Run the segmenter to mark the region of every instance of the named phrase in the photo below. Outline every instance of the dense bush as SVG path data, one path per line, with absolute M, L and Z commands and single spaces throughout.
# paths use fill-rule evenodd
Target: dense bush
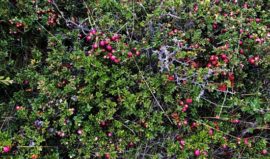
M 7 0 L 0 2 L 0 27 L 1 31 L 0 48 L 0 85 L 1 89 L 0 104 L 1 121 L 0 138 L 0 156 L 6 158 L 97 158 L 193 158 L 269 158 L 270 86 L 270 11 L 270 2 L 266 0 L 208 0 L 192 1 L 184 0 L 148 1 L 84 0 L 73 1 L 69 0 L 35 0 L 29 1 Z

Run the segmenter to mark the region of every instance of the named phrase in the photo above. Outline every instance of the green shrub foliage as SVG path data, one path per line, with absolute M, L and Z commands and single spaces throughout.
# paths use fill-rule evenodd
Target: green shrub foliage
M 6 158 L 49 158 L 173 158 L 269 158 L 270 86 L 270 11 L 270 2 L 266 0 L 168 0 L 164 1 L 152 0 L 47 0 L 2 0 L 0 4 L 0 28 L 1 32 L 0 47 L 0 85 L 1 89 L 0 104 L 1 124 L 0 131 L 0 156 Z

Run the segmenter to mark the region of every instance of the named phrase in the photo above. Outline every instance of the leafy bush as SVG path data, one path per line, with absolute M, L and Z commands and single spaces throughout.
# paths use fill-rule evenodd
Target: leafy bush
M 269 130 L 270 114 L 269 110 L 270 84 L 270 56 L 269 52 L 270 24 L 270 2 L 263 0 L 232 1 L 208 0 L 195 1 L 177 0 L 158 1 L 150 0 L 146 1 L 80 0 L 75 2 L 71 0 L 62 1 L 58 0 L 38 1 L 34 0 L 26 2 L 10 0 L 0 2 L 0 25 L 1 29 L 0 52 L 0 75 L 7 78 L 1 78 L 0 111 L 2 115 L 0 134 L 0 155 L 4 157 L 29 158 L 188 158 L 269 158 Z

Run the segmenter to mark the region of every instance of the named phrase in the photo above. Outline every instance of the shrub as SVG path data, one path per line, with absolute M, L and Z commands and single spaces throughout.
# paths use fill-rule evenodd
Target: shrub
M 2 97 L 0 98 L 2 119 L 0 133 L 1 156 L 6 157 L 12 156 L 19 158 L 186 158 L 269 158 L 269 123 L 270 119 L 269 106 L 270 88 L 269 57 L 269 15 L 270 3 L 263 0 L 253 1 L 228 1 L 210 0 L 196 1 L 174 0 L 160 1 L 115 1 L 111 0 L 89 1 L 80 0 L 75 3 L 71 0 L 61 1 L 55 0 L 26 2 L 12 0 L 0 2 L 1 51 L 0 76 L 12 78 L 13 82 L 8 82 L 10 78 L 0 78 L 8 85 L 0 84 Z

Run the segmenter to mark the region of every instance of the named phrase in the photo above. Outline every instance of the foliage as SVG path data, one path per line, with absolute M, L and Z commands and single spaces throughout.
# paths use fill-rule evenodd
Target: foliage
M 6 77 L 0 76 L 0 83 L 7 85 L 8 85 L 12 83 L 12 79 L 11 81 L 9 77 L 4 78 Z
M 73 0 L 24 1 L 11 0 L 0 2 L 0 28 L 1 32 L 0 47 L 0 82 L 8 85 L 1 85 L 0 108 L 1 117 L 0 142 L 0 156 L 22 158 L 181 158 L 269 158 L 269 127 L 270 115 L 269 111 L 270 97 L 270 18 L 270 2 L 263 0 L 232 0 L 197 1 L 177 0 L 158 1 L 150 0 L 143 1 L 87 0 L 78 0 L 75 4 Z

